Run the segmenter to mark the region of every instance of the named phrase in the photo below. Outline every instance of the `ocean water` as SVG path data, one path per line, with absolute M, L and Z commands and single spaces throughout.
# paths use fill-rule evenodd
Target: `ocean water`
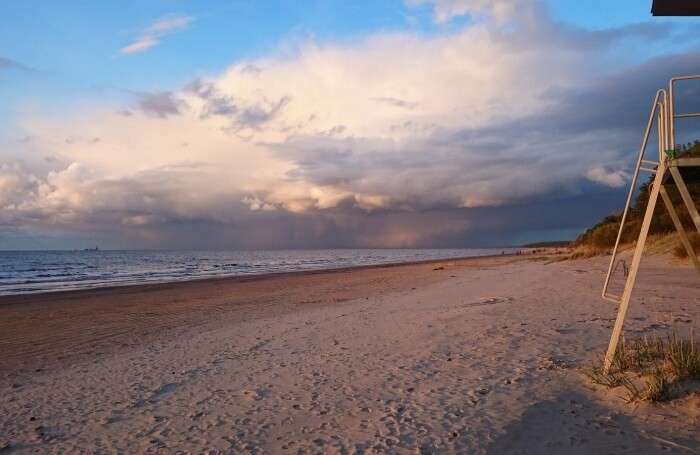
M 0 295 L 8 295 L 147 283 L 169 282 L 203 278 L 338 268 L 377 264 L 400 263 L 436 259 L 470 257 L 508 253 L 515 251 L 507 249 L 349 249 L 325 250 L 237 251 L 0 251 Z

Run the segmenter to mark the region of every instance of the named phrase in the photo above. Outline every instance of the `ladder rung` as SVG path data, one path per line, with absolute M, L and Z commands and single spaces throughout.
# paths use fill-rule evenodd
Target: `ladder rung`
M 620 296 L 613 294 L 606 294 L 602 296 L 604 298 L 603 299 L 616 303 L 620 303 L 622 299 L 621 296 Z
M 647 168 L 641 167 L 640 166 L 640 170 L 643 171 L 652 173 L 656 173 L 657 171 L 654 169 Z
M 696 112 L 692 113 L 678 114 L 674 115 L 674 118 L 685 118 L 696 117 L 700 117 L 700 113 Z
M 657 166 L 661 163 L 655 161 L 647 160 L 641 160 L 642 163 L 651 165 L 656 166 Z

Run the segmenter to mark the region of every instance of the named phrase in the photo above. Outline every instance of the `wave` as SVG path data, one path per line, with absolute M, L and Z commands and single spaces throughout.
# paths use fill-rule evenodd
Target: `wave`
M 359 250 L 239 251 L 203 251 L 199 252 L 155 251 L 142 251 L 56 252 L 0 252 L 0 295 L 9 295 L 149 283 L 153 283 L 217 277 L 339 268 L 358 266 L 489 255 L 514 252 L 514 249 L 421 249 Z

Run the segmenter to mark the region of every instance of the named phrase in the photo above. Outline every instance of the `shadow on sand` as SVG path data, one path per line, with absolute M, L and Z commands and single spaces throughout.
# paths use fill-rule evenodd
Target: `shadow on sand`
M 665 453 L 696 453 L 695 442 L 687 441 L 660 428 L 641 428 L 628 416 L 601 406 L 579 392 L 565 392 L 550 400 L 539 402 L 529 407 L 519 419 L 506 427 L 505 432 L 488 447 L 487 454 L 547 454 L 564 453 L 568 455 L 579 454 L 643 453 L 648 454 Z

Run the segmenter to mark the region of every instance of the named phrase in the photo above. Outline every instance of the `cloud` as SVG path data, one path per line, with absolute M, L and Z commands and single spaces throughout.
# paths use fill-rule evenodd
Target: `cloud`
M 370 100 L 380 103 L 384 103 L 393 106 L 401 108 L 410 109 L 414 109 L 418 104 L 414 103 L 396 98 L 390 97 L 375 97 Z
M 235 95 L 222 90 L 213 83 L 196 79 L 185 86 L 185 92 L 196 95 L 203 104 L 201 108 L 200 118 L 207 118 L 215 115 L 230 120 L 229 130 L 238 132 L 242 130 L 252 129 L 256 130 L 271 120 L 290 103 L 291 99 L 289 95 L 282 95 L 273 100 L 263 96 L 258 98 L 254 101 L 237 100 Z M 250 66 L 246 66 L 239 69 L 241 75 L 256 76 L 260 71 L 259 69 L 253 72 L 249 70 Z
M 21 63 L 15 60 L 14 60 L 0 56 L 0 71 L 7 70 L 15 70 L 27 72 L 34 70 L 28 66 Z
M 172 92 L 164 91 L 165 92 L 143 93 L 137 93 L 138 103 L 139 109 L 148 115 L 161 118 L 165 118 L 171 115 L 178 115 L 183 107 L 184 103 L 175 96 Z
M 477 15 L 484 15 L 493 19 L 500 23 L 513 18 L 516 15 L 523 15 L 527 13 L 533 2 L 526 0 L 407 0 L 406 3 L 410 6 L 415 6 L 423 4 L 430 4 L 433 8 L 435 22 L 440 23 L 445 23 L 456 17 L 463 16 L 468 14 Z
M 192 16 L 174 14 L 170 14 L 160 17 L 154 21 L 133 41 L 119 50 L 120 54 L 133 54 L 143 52 L 151 48 L 160 43 L 163 38 L 176 32 L 187 29 L 194 19 Z
M 17 163 L 0 163 L 0 206 L 14 211 L 21 210 L 24 202 L 36 195 L 39 180 L 32 174 Z
M 103 105 L 58 119 L 31 113 L 17 121 L 43 156 L 57 157 L 48 172 L 10 162 L 4 169 L 6 182 L 0 209 L 6 225 L 107 233 L 130 246 L 271 248 L 349 246 L 446 246 L 506 243 L 524 230 L 580 229 L 619 204 L 619 197 L 655 89 L 675 72 L 690 72 L 700 64 L 700 54 L 690 51 L 647 60 L 629 61 L 630 47 L 672 41 L 673 31 L 644 25 L 593 31 L 556 23 L 538 3 L 511 3 L 528 14 L 514 15 L 507 25 L 490 12 L 490 2 L 465 2 L 488 9 L 482 19 L 452 31 L 429 36 L 406 33 L 379 33 L 351 43 L 305 42 L 293 51 L 236 62 L 219 74 L 193 80 L 181 88 L 139 94 L 128 108 Z
M 621 170 L 613 171 L 600 167 L 595 167 L 588 170 L 584 176 L 593 182 L 613 188 L 618 188 L 624 186 L 629 179 L 629 174 L 626 172 Z

